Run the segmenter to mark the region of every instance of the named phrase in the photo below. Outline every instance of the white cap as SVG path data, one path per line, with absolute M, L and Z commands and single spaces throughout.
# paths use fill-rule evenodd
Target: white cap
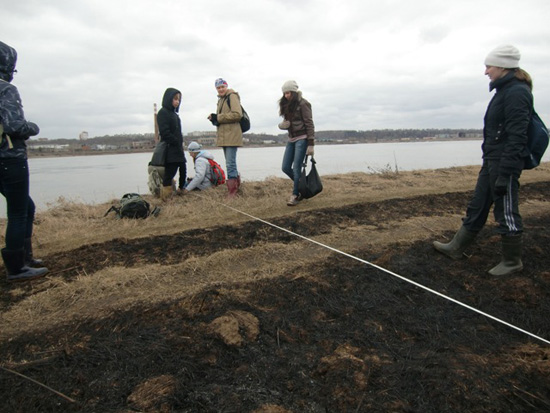
M 511 45 L 503 45 L 497 47 L 488 54 L 485 60 L 485 65 L 490 66 L 499 67 L 507 69 L 518 68 L 521 55 L 518 49 Z

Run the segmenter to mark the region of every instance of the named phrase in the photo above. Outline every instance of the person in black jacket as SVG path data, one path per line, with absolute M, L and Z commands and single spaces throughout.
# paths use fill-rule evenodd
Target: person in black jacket
M 31 136 L 36 136 L 40 131 L 36 124 L 25 120 L 19 93 L 16 87 L 11 84 L 15 70 L 17 55 L 15 49 L 0 41 L 0 131 L 1 135 L 0 152 L 0 192 L 6 198 L 7 210 L 7 225 L 5 239 L 6 246 L 0 251 L 6 268 L 8 281 L 25 281 L 44 276 L 48 272 L 48 268 L 32 268 L 31 265 L 42 265 L 41 260 L 35 260 L 32 256 L 32 237 L 35 206 L 29 195 L 29 172 L 27 159 L 26 140 Z
M 165 201 L 172 195 L 173 190 L 172 185 L 172 181 L 179 168 L 178 194 L 183 191 L 186 181 L 186 160 L 184 152 L 180 118 L 178 113 L 181 100 L 181 92 L 173 88 L 167 88 L 164 94 L 162 102 L 162 108 L 158 111 L 157 119 L 161 141 L 165 141 L 168 145 L 165 156 L 165 171 L 163 179 L 163 188 L 161 188 L 161 199 Z
M 520 53 L 514 46 L 506 45 L 498 47 L 489 53 L 485 61 L 486 68 L 485 73 L 490 78 L 490 91 L 497 90 L 488 106 L 484 119 L 482 151 L 483 155 L 483 164 L 479 174 L 474 194 L 468 205 L 462 226 L 450 243 L 433 242 L 435 249 L 454 259 L 461 258 L 465 249 L 471 244 L 486 222 L 491 206 L 494 205 L 494 217 L 498 224 L 497 231 L 501 236 L 502 248 L 502 261 L 488 272 L 492 275 L 499 276 L 523 270 L 522 255 L 522 242 L 523 224 L 518 205 L 519 179 L 524 166 L 524 160 L 529 154 L 527 147 L 527 130 L 533 111 L 532 80 L 529 74 L 519 67 Z

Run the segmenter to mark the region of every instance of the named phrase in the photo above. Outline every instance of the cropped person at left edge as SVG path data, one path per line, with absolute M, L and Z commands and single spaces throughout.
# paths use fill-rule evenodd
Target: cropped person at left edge
M 37 135 L 39 131 L 38 126 L 34 123 L 26 121 L 24 114 L 18 89 L 11 82 L 16 71 L 17 52 L 11 47 L 0 41 L 0 130 L 1 134 L 0 153 L 0 192 L 6 198 L 7 210 L 7 225 L 5 237 L 5 247 L 0 251 L 6 268 L 7 282 L 31 280 L 43 276 L 48 272 L 48 268 L 35 268 L 31 266 L 41 266 L 42 262 L 33 258 L 31 238 L 32 237 L 35 206 L 29 194 L 29 176 L 26 141 L 29 137 Z

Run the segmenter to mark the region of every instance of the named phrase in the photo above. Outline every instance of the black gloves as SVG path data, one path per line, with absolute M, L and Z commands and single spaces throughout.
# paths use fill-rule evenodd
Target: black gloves
M 210 116 L 210 119 L 213 125 L 215 126 L 219 126 L 219 124 L 217 120 L 217 114 L 212 113 Z
M 496 181 L 495 184 L 495 194 L 499 196 L 502 196 L 506 194 L 508 189 L 508 186 L 510 179 L 504 176 L 498 176 Z

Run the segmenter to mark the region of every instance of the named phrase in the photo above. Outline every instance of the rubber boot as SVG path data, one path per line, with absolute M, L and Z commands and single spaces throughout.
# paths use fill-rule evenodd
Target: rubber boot
M 173 191 L 173 187 L 171 186 L 164 186 L 161 188 L 160 197 L 162 201 L 167 201 L 172 195 Z
M 25 265 L 31 267 L 44 267 L 44 262 L 40 259 L 35 259 L 33 256 L 32 241 L 31 237 L 24 240 L 25 261 Z
M 502 246 L 502 258 L 500 263 L 496 266 L 487 272 L 494 276 L 501 276 L 510 274 L 516 272 L 521 271 L 523 268 L 521 257 L 522 253 L 522 234 L 509 236 L 502 236 L 501 240 Z
M 1 253 L 7 272 L 6 278 L 8 282 L 27 281 L 42 277 L 48 273 L 48 268 L 31 268 L 24 265 L 25 255 L 25 249 L 15 250 L 2 249 Z
M 229 198 L 233 198 L 237 195 L 238 187 L 238 179 L 234 178 L 232 178 L 227 180 L 228 193 L 227 197 Z
M 437 241 L 433 242 L 433 245 L 436 250 L 449 257 L 456 260 L 461 259 L 466 248 L 472 244 L 474 240 L 477 235 L 477 232 L 468 231 L 463 225 L 454 236 L 451 242 L 445 244 Z

